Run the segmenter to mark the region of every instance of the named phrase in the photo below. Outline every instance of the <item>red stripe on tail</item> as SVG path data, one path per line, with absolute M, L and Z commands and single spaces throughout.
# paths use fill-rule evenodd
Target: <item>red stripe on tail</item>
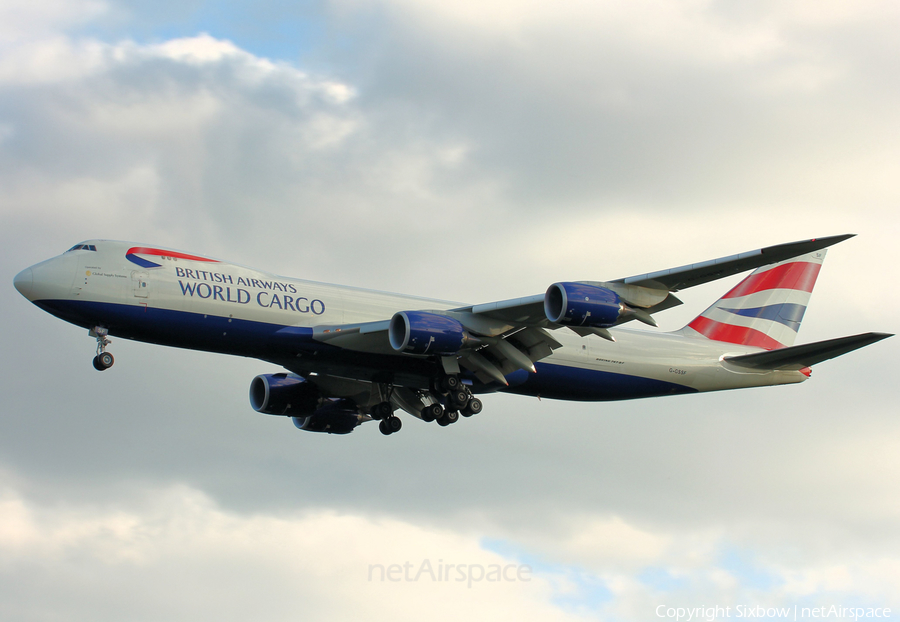
M 781 348 L 785 346 L 760 331 L 750 328 L 726 324 L 699 315 L 688 326 L 711 340 L 758 347 L 770 350 Z
M 771 289 L 788 289 L 812 292 L 814 286 L 822 264 L 803 262 L 794 262 L 777 266 L 767 271 L 754 275 L 750 275 L 725 295 L 723 299 L 733 298 Z

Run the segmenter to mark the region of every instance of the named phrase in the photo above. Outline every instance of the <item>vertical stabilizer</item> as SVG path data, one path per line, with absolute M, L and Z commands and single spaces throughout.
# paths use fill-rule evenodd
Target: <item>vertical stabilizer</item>
M 688 336 L 704 337 L 711 340 L 761 347 L 770 350 L 791 346 L 796 337 L 826 252 L 822 249 L 778 263 L 762 267 L 756 270 L 685 327 L 684 334 Z

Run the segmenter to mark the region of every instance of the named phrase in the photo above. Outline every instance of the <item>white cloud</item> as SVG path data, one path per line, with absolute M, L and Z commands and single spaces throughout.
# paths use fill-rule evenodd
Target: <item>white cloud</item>
M 291 275 L 476 302 L 536 293 L 560 278 L 616 278 L 816 235 L 861 233 L 830 253 L 801 335 L 803 342 L 872 329 L 889 331 L 898 302 L 887 257 L 896 227 L 896 95 L 887 87 L 895 65 L 877 14 L 890 26 L 896 15 L 882 4 L 808 3 L 723 9 L 720 3 L 499 3 L 411 3 L 397 0 L 370 25 L 332 76 L 255 54 L 214 32 L 149 43 L 78 36 L 71 29 L 105 6 L 66 3 L 43 15 L 18 2 L 0 18 L 0 192 L 6 274 L 81 240 L 100 236 L 145 241 L 205 253 Z M 266 364 L 118 342 L 115 375 L 96 378 L 84 334 L 14 300 L 4 336 L 6 409 L 0 422 L 4 467 L 24 474 L 0 499 L 0 611 L 118 620 L 140 605 L 151 619 L 241 618 L 304 619 L 460 617 L 579 618 L 598 613 L 645 621 L 662 598 L 691 604 L 749 597 L 784 602 L 821 595 L 883 600 L 900 590 L 894 556 L 896 508 L 889 493 L 900 483 L 889 381 L 890 341 L 825 365 L 802 388 L 589 406 L 491 395 L 487 414 L 442 431 L 413 421 L 390 446 L 370 428 L 346 438 L 315 437 L 248 411 L 245 384 Z M 511 560 L 480 545 L 484 533 L 544 562 L 543 574 L 527 585 L 369 583 L 367 566 L 419 560 L 487 564 Z M 680 294 L 689 303 L 662 316 L 666 329 L 678 328 L 724 289 L 717 285 Z M 737 550 L 747 558 L 727 564 L 721 551 Z M 36 597 L 51 585 L 56 602 Z
M 551 590 L 546 579 L 521 571 L 515 562 L 479 548 L 477 537 L 421 527 L 401 521 L 319 511 L 280 515 L 240 515 L 222 510 L 201 492 L 183 486 L 147 493 L 142 501 L 120 502 L 107 506 L 47 507 L 30 502 L 6 487 L 0 500 L 0 573 L 3 577 L 4 597 L 0 612 L 27 611 L 30 617 L 64 617 L 68 619 L 194 619 L 198 611 L 221 620 L 243 620 L 249 614 L 270 620 L 295 619 L 299 610 L 307 620 L 333 619 L 336 611 L 347 618 L 379 620 L 413 619 L 425 610 L 433 620 L 510 616 L 524 620 L 573 620 L 547 601 Z M 40 577 L 43 586 L 41 603 L 29 602 L 31 585 Z M 89 607 L 97 599 L 107 599 L 104 611 Z M 507 572 L 505 581 L 489 574 L 496 567 Z
M 517 51 L 544 68 L 558 56 L 576 50 L 630 50 L 633 56 L 651 58 L 669 65 L 673 63 L 701 65 L 710 68 L 785 59 L 785 55 L 804 50 L 793 37 L 797 28 L 825 28 L 893 13 L 893 3 L 878 0 L 851 7 L 838 3 L 797 3 L 748 7 L 731 7 L 709 0 L 686 0 L 664 3 L 646 0 L 625 3 L 612 1 L 595 2 L 587 0 L 553 4 L 538 1 L 499 0 L 494 2 L 425 0 L 384 0 L 378 3 L 398 21 L 413 24 L 415 28 L 447 41 L 464 42 L 472 37 L 498 39 L 512 45 Z M 359 10 L 362 4 L 353 0 L 338 0 L 335 5 L 348 13 Z M 563 46 L 549 49 L 541 45 L 552 39 Z M 532 57 L 538 47 L 542 48 L 545 60 Z M 783 83 L 786 89 L 798 85 Z
M 107 3 L 96 0 L 5 0 L 0 6 L 0 47 L 5 53 L 12 46 L 22 41 L 57 35 L 60 31 L 75 25 L 87 23 L 96 19 L 108 11 Z
M 148 50 L 151 54 L 157 54 L 181 62 L 201 64 L 220 61 L 232 57 L 239 57 L 246 58 L 252 56 L 229 41 L 219 40 L 204 33 L 195 37 L 175 39 L 150 46 Z M 262 68 L 270 69 L 274 67 L 271 63 L 265 63 L 261 59 L 257 65 Z
M 76 81 L 102 69 L 105 64 L 108 46 L 93 40 L 74 42 L 67 37 L 57 35 L 24 42 L 4 51 L 0 60 L 0 83 L 11 85 L 33 84 L 31 85 Z
M 318 510 L 272 514 L 240 514 L 222 509 L 200 491 L 184 486 L 148 491 L 105 504 L 53 505 L 35 503 L 6 485 L 0 498 L 0 571 L 5 588 L 0 612 L 28 611 L 31 617 L 65 617 L 69 619 L 191 619 L 199 610 L 223 620 L 244 619 L 249 612 L 267 619 L 293 619 L 299 607 L 309 620 L 363 616 L 373 620 L 414 619 L 426 610 L 433 620 L 510 617 L 525 620 L 573 620 L 615 613 L 622 620 L 647 620 L 659 603 L 736 605 L 755 601 L 766 606 L 792 604 L 802 598 L 855 594 L 868 599 L 867 606 L 882 606 L 897 589 L 897 559 L 886 556 L 864 557 L 848 564 L 828 560 L 816 566 L 769 565 L 757 558 L 752 572 L 772 577 L 769 587 L 749 588 L 714 556 L 695 559 L 694 547 L 714 552 L 728 542 L 718 533 L 647 532 L 619 519 L 580 519 L 579 534 L 559 549 L 582 559 L 576 566 L 560 565 L 551 553 L 538 562 L 499 555 L 484 549 L 469 531 L 440 529 L 391 518 Z M 39 576 L 44 597 L 40 602 L 27 602 Z M 103 611 L 94 608 L 95 599 L 107 600 Z M 774 552 L 770 545 L 759 552 Z

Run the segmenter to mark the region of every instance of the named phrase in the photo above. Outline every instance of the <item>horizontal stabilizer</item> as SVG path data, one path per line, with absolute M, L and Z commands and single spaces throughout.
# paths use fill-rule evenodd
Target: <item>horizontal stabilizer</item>
M 763 352 L 727 357 L 723 359 L 729 363 L 749 368 L 773 370 L 778 369 L 792 369 L 799 370 L 829 359 L 834 358 L 894 335 L 886 333 L 871 332 L 867 333 Z

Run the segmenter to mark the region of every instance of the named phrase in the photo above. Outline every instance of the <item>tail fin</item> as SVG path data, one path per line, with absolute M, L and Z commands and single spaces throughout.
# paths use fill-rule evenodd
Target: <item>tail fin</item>
M 716 341 L 755 346 L 771 350 L 791 346 L 794 342 L 827 250 L 823 249 L 778 263 L 762 267 L 756 270 L 685 327 L 684 334 L 707 338 Z

